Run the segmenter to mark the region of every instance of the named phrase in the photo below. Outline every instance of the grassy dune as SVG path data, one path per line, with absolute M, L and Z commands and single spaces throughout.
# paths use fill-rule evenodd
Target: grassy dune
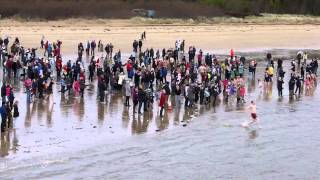
M 156 19 L 136 17 L 129 20 L 136 24 L 147 24 L 152 25 L 152 24 L 156 25 L 161 24 L 173 25 L 178 24 L 192 25 L 203 24 L 201 25 L 210 24 L 208 25 L 215 24 L 231 24 L 229 23 L 238 24 L 320 24 L 320 17 L 316 16 L 297 15 L 285 14 L 262 14 L 259 16 L 247 16 L 243 18 L 231 17 L 213 17 L 211 18 L 203 17 L 183 19 L 173 18 L 162 18 Z
M 46 25 L 47 23 L 52 24 L 53 27 L 65 26 L 67 24 L 75 26 L 92 25 L 96 26 L 97 25 L 108 26 L 112 27 L 113 26 L 147 26 L 145 25 L 152 26 L 160 25 L 173 26 L 188 25 L 192 26 L 201 25 L 229 24 L 250 24 L 273 25 L 301 25 L 305 24 L 320 25 L 320 17 L 318 16 L 295 15 L 283 14 L 262 14 L 259 16 L 247 16 L 243 18 L 231 17 L 214 17 L 210 18 L 206 17 L 188 18 L 156 18 L 156 19 L 140 17 L 135 17 L 127 19 L 118 19 L 96 18 L 71 18 L 60 20 L 50 20 L 35 18 L 27 19 L 19 17 L 5 18 L 1 20 L 0 26 L 17 25 L 23 25 L 27 26 L 38 25 Z
M 41 19 L 52 20 L 74 18 L 106 18 L 127 19 L 138 15 L 131 10 L 136 9 L 152 9 L 156 11 L 156 18 L 178 18 L 187 19 L 191 18 L 196 19 L 201 19 L 201 17 L 207 17 L 212 21 L 212 17 L 223 17 L 227 16 L 234 17 L 244 17 L 254 15 L 259 15 L 262 13 L 285 14 L 299 14 L 320 15 L 320 0 L 159 0 L 76 0 L 1 0 L 0 7 L 0 11 L 1 17 L 17 17 L 25 19 Z

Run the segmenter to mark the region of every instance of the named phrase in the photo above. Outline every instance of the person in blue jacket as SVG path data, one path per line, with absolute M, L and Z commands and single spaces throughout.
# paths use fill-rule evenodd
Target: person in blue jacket
M 1 132 L 4 132 L 6 130 L 7 122 L 7 117 L 8 115 L 6 105 L 5 103 L 2 103 L 2 107 L 1 105 L 0 109 L 1 121 L 2 119 L 1 124 Z

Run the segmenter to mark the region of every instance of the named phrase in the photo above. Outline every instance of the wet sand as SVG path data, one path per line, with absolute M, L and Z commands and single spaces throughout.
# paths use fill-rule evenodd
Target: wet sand
M 20 116 L 15 122 L 14 129 L 1 137 L 0 179 L 22 178 L 35 179 L 39 178 L 70 179 L 86 178 L 99 179 L 161 179 L 166 178 L 191 179 L 196 176 L 202 179 L 252 179 L 250 178 L 267 179 L 274 177 L 278 179 L 316 179 L 319 175 L 319 158 L 318 154 L 320 145 L 318 139 L 319 114 L 317 110 L 320 100 L 320 95 L 318 87 L 312 96 L 302 96 L 292 101 L 288 98 L 287 83 L 285 83 L 284 98 L 278 100 L 275 82 L 271 91 L 260 94 L 256 81 L 252 81 L 250 77 L 246 77 L 248 94 L 246 100 L 256 99 L 258 106 L 258 115 L 263 129 L 254 128 L 247 130 L 240 127 L 240 123 L 247 120 L 250 116 L 244 110 L 245 106 L 234 103 L 221 104 L 215 108 L 208 106 L 197 106 L 193 109 L 186 111 L 183 107 L 166 113 L 165 117 L 162 121 L 157 114 L 158 109 L 156 103 L 151 113 L 139 116 L 133 116 L 131 106 L 129 110 L 123 106 L 123 101 L 119 95 L 108 95 L 107 104 L 100 104 L 96 99 L 95 88 L 86 91 L 84 100 L 73 98 L 61 98 L 57 91 L 59 87 L 54 86 L 54 95 L 48 99 L 36 102 L 24 109 L 26 95 L 18 82 L 14 85 L 16 97 L 20 99 Z M 264 64 L 260 63 L 257 73 L 257 78 L 262 78 Z M 288 60 L 284 65 L 287 72 L 290 66 Z M 289 82 L 287 77 L 284 82 Z
M 132 114 L 132 106 L 128 109 L 124 107 L 120 92 L 107 96 L 107 104 L 98 103 L 96 96 L 96 81 L 85 91 L 85 99 L 61 97 L 58 86 L 54 84 L 54 93 L 50 97 L 27 106 L 23 85 L 20 81 L 12 82 L 16 97 L 20 102 L 20 117 L 14 121 L 14 129 L 7 133 L 1 135 L 0 164 L 0 179 L 29 179 L 36 178 L 73 179 L 77 178 L 108 179 L 191 179 L 198 177 L 202 179 L 269 179 L 273 177 L 277 179 L 316 179 L 319 175 L 319 132 L 315 127 L 319 127 L 319 114 L 317 110 L 320 100 L 320 95 L 318 86 L 313 96 L 303 96 L 293 101 L 288 100 L 288 86 L 285 82 L 284 99 L 278 99 L 274 82 L 272 91 L 259 95 L 256 83 L 246 76 L 248 93 L 247 100 L 257 99 L 259 117 L 264 128 L 260 130 L 255 129 L 247 130 L 239 127 L 240 123 L 248 119 L 248 115 L 244 110 L 244 106 L 238 106 L 234 103 L 222 104 L 215 108 L 208 106 L 198 106 L 194 109 L 176 109 L 166 114 L 163 120 L 159 119 L 157 102 L 150 112 L 140 116 Z M 295 26 L 289 25 L 262 26 L 258 25 L 214 26 L 152 26 L 144 27 L 125 24 L 106 26 L 99 24 L 88 25 L 60 22 L 62 27 L 56 27 L 51 22 L 34 25 L 26 22 L 16 26 L 6 27 L 6 23 L 0 23 L 2 34 L 21 37 L 21 43 L 26 46 L 39 45 L 34 39 L 40 39 L 43 33 L 52 40 L 59 39 L 63 41 L 63 52 L 67 58 L 74 59 L 74 51 L 79 40 L 85 41 L 90 38 L 112 41 L 116 48 L 120 47 L 125 54 L 130 52 L 132 40 L 138 37 L 142 31 L 147 30 L 147 46 L 162 47 L 172 46 L 176 37 L 180 37 L 204 49 L 215 49 L 223 54 L 228 52 L 231 45 L 239 51 L 245 51 L 264 49 L 284 48 L 295 49 L 303 48 L 318 49 L 319 29 L 316 25 Z M 275 52 L 274 56 L 294 55 L 294 51 L 283 50 Z M 262 79 L 264 63 L 259 63 L 257 78 Z M 252 52 L 248 56 L 262 56 L 265 52 Z M 285 61 L 285 67 L 289 73 L 289 61 Z M 256 38 L 247 39 L 249 35 Z
M 165 47 L 173 47 L 176 39 L 186 39 L 186 47 L 193 45 L 206 51 L 210 51 L 215 53 L 228 54 L 230 49 L 233 48 L 238 52 L 259 51 L 269 49 L 319 49 L 320 43 L 320 25 L 263 25 L 241 24 L 193 25 L 180 25 L 182 24 L 161 25 L 134 23 L 133 21 L 119 20 L 80 20 L 70 19 L 72 20 L 41 22 L 19 22 L 11 20 L 0 20 L 0 32 L 2 36 L 9 35 L 12 42 L 14 37 L 19 37 L 23 45 L 27 47 L 39 47 L 41 37 L 45 34 L 45 38 L 51 41 L 55 41 L 59 39 L 63 41 L 63 45 L 62 54 L 71 54 L 76 53 L 77 44 L 89 40 L 101 40 L 105 43 L 110 42 L 114 43 L 115 50 L 120 49 L 125 53 L 130 53 L 132 49 L 132 43 L 134 39 L 138 39 L 143 31 L 147 31 L 147 40 L 143 47 L 152 47 L 156 49 L 161 49 Z

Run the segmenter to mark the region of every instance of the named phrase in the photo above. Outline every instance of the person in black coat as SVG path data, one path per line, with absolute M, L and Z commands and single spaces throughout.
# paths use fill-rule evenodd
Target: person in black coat
M 138 44 L 139 43 L 135 40 L 134 39 L 133 46 L 133 51 L 136 52 L 137 52 Z
M 7 103 L 3 102 L 1 107 L 0 108 L 1 120 L 2 118 L 1 125 L 1 132 L 4 132 L 6 130 L 7 126 L 7 118 L 8 114 L 6 104 Z
M 7 120 L 8 128 L 12 128 L 13 126 L 13 122 L 12 115 L 11 111 L 12 113 L 12 109 L 9 103 L 10 102 L 6 102 L 6 108 L 7 116 Z
M 6 100 L 6 83 L 3 83 L 2 87 L 1 88 L 1 94 L 2 102 L 5 102 Z
M 41 76 L 38 80 L 38 87 L 37 85 L 39 94 L 39 99 L 42 99 L 43 97 L 44 83 L 44 81 L 42 77 Z
M 302 79 L 304 80 L 305 74 L 305 65 L 303 62 L 302 65 L 300 69 L 300 74 Z
M 138 109 L 138 114 L 141 114 L 141 110 L 142 106 L 145 101 L 146 96 L 145 93 L 141 87 L 139 87 L 138 92 L 138 100 L 139 104 Z
M 8 98 L 10 107 L 12 109 L 13 108 L 13 104 L 15 97 L 13 91 L 12 87 L 11 89 L 10 87 L 10 93 Z
M 283 61 L 280 59 L 278 59 L 277 63 L 277 67 L 278 71 L 280 69 L 282 69 L 282 67 Z
M 289 81 L 289 96 L 292 97 L 294 93 L 295 83 L 295 79 L 293 75 L 291 75 L 291 77 Z
M 296 79 L 296 85 L 295 93 L 296 95 L 297 91 L 299 96 L 301 94 L 302 80 L 300 76 L 297 76 Z
M 139 46 L 139 52 L 141 52 L 142 46 L 142 40 L 139 40 L 138 44 Z
M 100 102 L 104 102 L 105 94 L 104 92 L 106 88 L 105 89 L 105 84 L 103 76 L 100 76 L 98 80 L 98 86 L 99 98 Z
M 93 81 L 94 73 L 94 67 L 93 63 L 90 63 L 89 67 L 88 65 L 89 73 L 89 81 L 92 82 Z
M 163 49 L 162 52 L 162 59 L 163 57 L 163 60 L 166 55 L 166 49 Z
M 279 77 L 277 81 L 278 96 L 281 97 L 283 97 L 283 86 L 284 82 L 282 77 Z
M 211 93 L 213 97 L 213 106 L 216 106 L 217 102 L 218 96 L 221 92 L 221 87 L 219 83 L 219 81 L 215 81 L 215 83 L 213 85 L 211 89 Z
M 317 75 L 318 65 L 318 60 L 316 58 L 314 61 L 314 74 Z
M 278 73 L 279 77 L 284 78 L 285 74 L 285 70 L 284 72 L 283 68 L 280 68 L 278 71 Z
M 13 117 L 15 118 L 19 117 L 19 112 L 18 105 L 18 101 L 15 101 L 14 105 L 13 103 Z

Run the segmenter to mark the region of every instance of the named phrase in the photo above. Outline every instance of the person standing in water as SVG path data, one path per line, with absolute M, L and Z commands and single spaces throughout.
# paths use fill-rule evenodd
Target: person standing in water
M 296 82 L 295 83 L 295 78 L 293 74 L 291 74 L 291 77 L 289 81 L 289 97 L 292 98 L 293 98 L 295 86 Z
M 297 94 L 297 91 L 299 96 L 301 95 L 302 83 L 303 79 L 298 75 L 296 77 L 296 85 L 295 94 Z
M 165 90 L 162 90 L 160 93 L 159 108 L 160 106 L 160 117 L 163 117 L 163 111 L 165 106 L 166 98 L 166 94 Z
M 256 123 L 258 124 L 259 128 L 261 128 L 258 121 L 257 116 L 257 110 L 255 102 L 252 100 L 250 105 L 246 108 L 250 111 L 251 119 L 251 121 L 245 122 L 240 125 L 243 127 L 248 127 L 253 124 Z
M 278 95 L 279 97 L 283 97 L 283 86 L 284 82 L 282 77 L 278 77 L 277 83 Z

